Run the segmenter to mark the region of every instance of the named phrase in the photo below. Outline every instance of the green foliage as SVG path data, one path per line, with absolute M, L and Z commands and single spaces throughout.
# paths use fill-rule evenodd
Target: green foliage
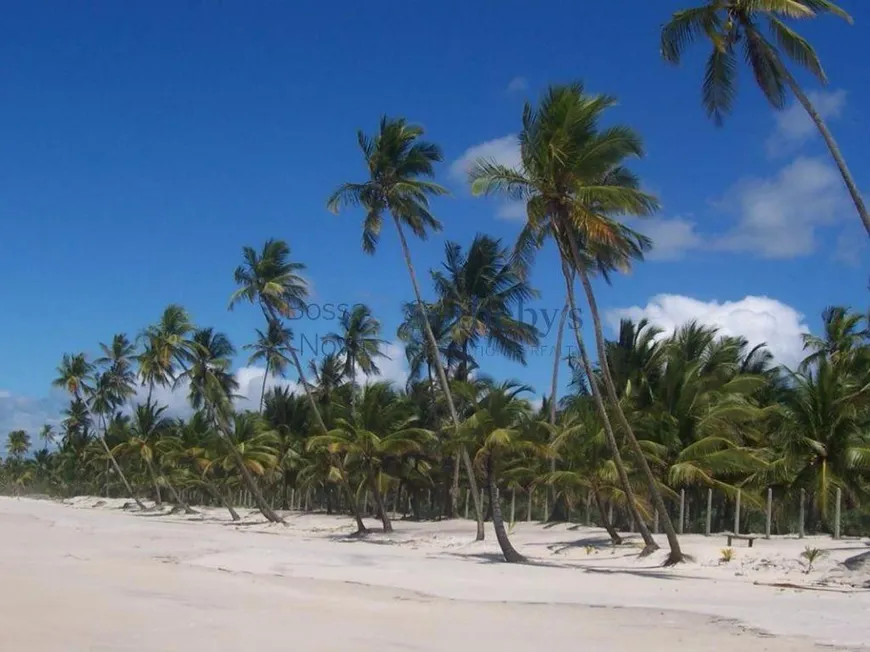
M 805 572 L 808 574 L 812 571 L 814 563 L 826 555 L 826 551 L 815 547 L 807 546 L 801 554 L 801 556 L 807 563 L 807 568 Z
M 727 547 L 720 550 L 720 563 L 729 563 L 733 559 L 735 554 L 735 550 L 731 547 Z

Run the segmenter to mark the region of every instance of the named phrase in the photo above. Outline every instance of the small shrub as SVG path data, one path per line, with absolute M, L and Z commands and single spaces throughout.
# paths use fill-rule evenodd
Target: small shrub
M 735 552 L 733 548 L 729 547 L 721 549 L 720 554 L 720 560 L 719 558 L 720 563 L 729 563 L 734 557 Z
M 590 545 L 586 545 L 585 547 L 585 551 L 587 555 L 587 556 L 591 555 L 596 551 L 594 546 Z
M 808 574 L 812 571 L 814 563 L 823 557 L 826 553 L 823 549 L 807 546 L 800 556 L 807 561 L 807 568 L 805 572 Z

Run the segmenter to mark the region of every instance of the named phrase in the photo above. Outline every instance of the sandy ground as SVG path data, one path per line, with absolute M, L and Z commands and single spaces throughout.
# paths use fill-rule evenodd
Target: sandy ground
M 840 563 L 870 551 L 866 541 L 782 538 L 757 541 L 752 549 L 736 543 L 730 563 L 719 562 L 725 537 L 683 536 L 683 544 L 695 561 L 670 570 L 658 567 L 663 555 L 638 560 L 634 547 L 611 548 L 600 529 L 519 523 L 512 534 L 515 544 L 535 562 L 521 567 L 496 562 L 498 548 L 490 531 L 486 543 L 473 543 L 473 522 L 416 523 L 397 521 L 394 535 L 374 534 L 362 540 L 348 538 L 350 520 L 331 516 L 287 514 L 287 526 L 265 524 L 255 513 L 243 509 L 244 522 L 234 526 L 219 509 L 188 517 L 124 511 L 121 502 L 82 497 L 65 503 L 0 497 L 0 649 L 34 652 L 215 650 L 387 651 L 542 650 L 726 650 L 784 652 L 856 647 L 870 643 L 870 563 Z M 809 574 L 799 554 L 808 545 L 827 550 Z M 811 588 L 776 588 L 769 583 L 787 583 Z

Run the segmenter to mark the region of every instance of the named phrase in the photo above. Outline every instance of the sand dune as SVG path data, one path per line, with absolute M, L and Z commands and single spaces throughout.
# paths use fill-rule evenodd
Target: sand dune
M 490 532 L 484 544 L 473 543 L 474 524 L 464 520 L 435 523 L 397 522 L 394 535 L 374 534 L 364 540 L 348 539 L 349 519 L 322 515 L 288 515 L 288 526 L 265 525 L 253 512 L 233 526 L 219 509 L 189 517 L 123 511 L 120 502 L 86 498 L 61 503 L 0 497 L 0 649 L 39 652 L 177 650 L 408 650 L 423 651 L 580 649 L 605 650 L 680 650 L 806 651 L 823 644 L 839 649 L 870 642 L 870 592 L 861 589 L 870 581 L 869 565 L 858 558 L 870 549 L 863 541 L 779 538 L 757 541 L 753 549 L 735 546 L 735 558 L 725 565 L 718 561 L 725 537 L 685 536 L 683 541 L 696 561 L 671 570 L 658 567 L 661 557 L 638 560 L 634 547 L 612 549 L 599 529 L 519 523 L 513 533 L 515 542 L 535 563 L 519 567 L 495 562 L 498 550 Z M 828 550 L 809 574 L 799 554 L 807 544 Z M 758 582 L 812 586 L 814 591 L 762 586 Z

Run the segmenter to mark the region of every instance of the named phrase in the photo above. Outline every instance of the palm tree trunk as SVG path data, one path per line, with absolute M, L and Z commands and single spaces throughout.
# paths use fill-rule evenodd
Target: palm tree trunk
M 161 507 L 163 502 L 159 482 L 151 461 L 146 459 L 146 465 L 155 491 L 156 497 L 156 505 Z
M 616 467 L 620 485 L 625 494 L 629 509 L 638 525 L 639 531 L 644 542 L 644 548 L 641 554 L 646 555 L 650 554 L 659 548 L 648 528 L 637 507 L 635 495 L 631 486 L 613 429 L 580 332 L 580 327 L 576 320 L 572 320 L 575 337 L 584 371 L 587 378 L 596 408 L 605 430 L 605 435 Z M 573 274 L 563 262 L 563 274 L 565 278 L 572 315 L 578 315 L 573 286 Z
M 196 514 L 197 512 L 191 508 L 187 502 L 183 500 L 173 485 L 165 476 L 161 474 L 161 479 L 165 482 L 171 493 L 176 504 L 182 507 L 186 515 Z
M 516 550 L 512 545 L 510 541 L 505 527 L 499 499 L 494 470 L 494 461 L 491 453 L 487 462 L 487 478 L 488 490 L 492 515 L 493 527 L 501 550 L 506 562 L 511 563 L 522 563 L 528 560 Z
M 797 82 L 785 66 L 780 64 L 777 59 L 777 66 L 793 93 L 817 127 L 822 136 L 841 175 L 867 233 L 870 235 L 870 216 L 860 192 L 833 136 L 823 120 Z
M 228 500 L 212 482 L 204 481 L 205 486 L 214 499 L 215 499 L 226 508 L 229 512 L 233 521 L 237 521 L 241 520 L 240 517 Z
M 622 538 L 614 527 L 607 515 L 604 503 L 598 491 L 593 489 L 592 493 L 601 518 L 602 524 L 610 537 L 613 545 L 621 545 L 623 542 Z
M 437 353 L 438 347 L 428 319 L 426 315 L 424 306 L 407 242 L 401 225 L 394 215 L 394 220 L 399 236 L 404 258 L 407 266 L 418 306 L 421 312 L 421 318 L 431 350 L 434 352 L 433 359 L 442 389 L 445 395 L 457 437 L 459 436 L 460 424 L 442 362 Z M 481 500 L 472 463 L 466 449 L 462 447 L 459 452 L 467 474 L 477 519 L 477 528 L 476 541 L 484 540 L 485 533 Z
M 136 503 L 139 508 L 143 510 L 147 509 L 141 501 L 136 495 L 125 475 L 118 464 L 116 459 L 109 448 L 105 439 L 106 425 L 105 415 L 100 415 L 103 427 L 103 434 L 99 434 L 100 441 L 111 463 L 121 479 L 130 496 Z
M 263 381 L 261 389 L 261 396 L 259 408 L 259 413 L 262 414 L 264 409 L 264 401 L 265 397 L 266 385 L 269 373 L 270 367 L 270 361 L 267 356 Z
M 569 307 L 569 301 L 567 295 L 560 319 L 554 351 L 554 356 L 551 386 L 549 413 L 549 422 L 551 426 L 555 426 L 557 414 L 557 404 L 558 382 L 559 369 L 561 361 L 561 352 L 565 325 Z M 555 486 L 550 488 L 551 500 L 555 512 L 557 504 L 557 498 Z M 554 473 L 556 469 L 556 461 L 554 456 L 550 461 L 550 472 Z M 548 520 L 552 520 L 552 513 Z
M 592 317 L 600 368 L 602 372 L 605 389 L 615 412 L 620 426 L 624 431 L 625 435 L 647 481 L 649 491 L 655 508 L 660 514 L 661 522 L 668 540 L 670 552 L 665 564 L 672 565 L 684 561 L 684 556 L 680 547 L 676 531 L 670 518 L 655 479 L 638 441 L 622 409 L 609 368 L 606 352 L 603 331 L 593 290 L 586 268 L 581 263 L 577 242 L 572 229 L 568 229 L 567 233 L 576 270 L 580 276 Z M 635 514 L 636 521 L 643 522 L 639 515 Z
M 289 345 L 289 350 L 301 384 L 318 426 L 323 434 L 329 432 L 303 371 L 301 363 L 294 347 Z M 353 496 L 353 492 L 346 477 L 343 463 L 339 457 L 333 454 L 332 458 L 342 477 L 342 484 L 349 497 Z M 362 520 L 356 500 L 350 500 L 350 507 L 357 524 L 359 535 L 367 531 Z M 268 322 L 280 323 L 280 319 L 271 308 L 261 303 L 261 307 Z
M 393 530 L 378 482 L 377 476 L 375 473 L 371 473 L 369 479 L 370 484 L 378 514 L 382 521 L 384 532 L 393 532 Z

